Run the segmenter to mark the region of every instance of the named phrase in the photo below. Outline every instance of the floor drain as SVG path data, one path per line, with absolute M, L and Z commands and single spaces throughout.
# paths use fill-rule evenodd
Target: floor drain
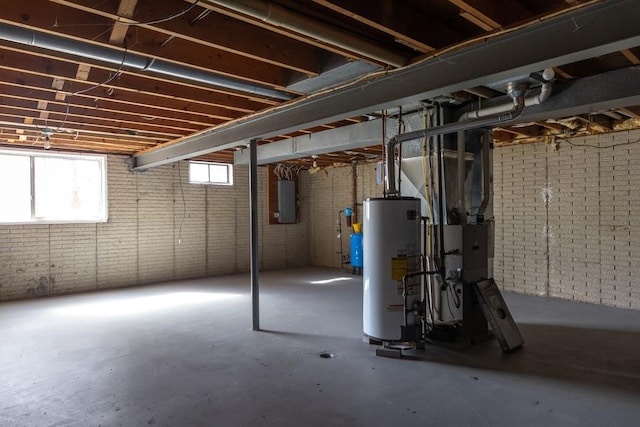
M 319 357 L 327 359 L 336 357 L 335 356 L 335 354 L 328 352 L 322 352 L 324 353 L 320 353 Z

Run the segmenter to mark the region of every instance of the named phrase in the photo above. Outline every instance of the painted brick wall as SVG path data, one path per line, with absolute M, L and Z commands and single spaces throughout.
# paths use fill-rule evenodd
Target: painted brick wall
M 303 200 L 302 205 L 309 216 L 310 232 L 309 251 L 311 264 L 316 265 L 340 268 L 340 239 L 337 238 L 338 230 L 337 220 L 339 211 L 347 207 L 353 207 L 352 195 L 353 183 L 353 169 L 349 167 L 339 167 L 322 171 L 311 175 L 304 173 L 303 178 L 308 188 L 309 199 Z M 356 166 L 357 203 L 361 204 L 367 197 L 383 197 L 383 186 L 376 184 L 375 162 L 367 164 L 360 164 Z M 349 253 L 349 238 L 350 232 L 342 215 L 342 245 L 344 253 Z M 359 216 L 358 221 L 362 223 L 362 206 L 358 205 Z
M 0 300 L 4 300 L 128 286 L 170 280 L 249 271 L 249 216 L 247 167 L 235 167 L 234 187 L 188 185 L 188 167 L 187 162 L 155 168 L 142 174 L 129 174 L 123 156 L 108 156 L 108 171 L 109 221 L 98 224 L 23 225 L 0 226 Z M 271 269 L 308 264 L 308 218 L 302 206 L 302 223 L 289 225 L 266 225 L 266 169 L 259 167 L 260 209 L 260 251 L 262 269 Z M 308 186 L 301 182 L 301 199 L 307 198 Z
M 575 139 L 560 143 L 556 151 L 551 145 L 541 144 L 506 147 L 494 150 L 494 179 L 496 238 L 496 253 L 494 270 L 497 281 L 506 289 L 526 293 L 629 308 L 640 309 L 640 220 L 638 216 L 640 205 L 640 170 L 637 166 L 640 158 L 640 131 L 631 131 Z

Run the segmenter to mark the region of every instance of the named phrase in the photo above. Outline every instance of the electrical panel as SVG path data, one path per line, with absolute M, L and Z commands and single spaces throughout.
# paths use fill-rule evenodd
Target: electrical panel
M 278 180 L 278 222 L 283 224 L 294 223 L 296 222 L 296 196 L 295 181 L 289 180 Z

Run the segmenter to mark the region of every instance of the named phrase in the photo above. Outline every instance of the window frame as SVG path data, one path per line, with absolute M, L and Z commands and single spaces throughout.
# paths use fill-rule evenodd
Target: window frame
M 233 177 L 233 165 L 228 163 L 213 162 L 201 161 L 191 161 L 190 159 L 189 164 L 189 177 L 188 175 L 189 184 L 200 185 L 208 185 L 229 186 L 234 186 Z M 193 181 L 191 177 L 191 165 L 193 164 L 208 165 L 208 181 Z M 211 181 L 211 166 L 224 166 L 227 171 L 227 182 L 217 181 Z
M 35 225 L 58 224 L 87 224 L 106 223 L 108 220 L 108 194 L 107 171 L 107 156 L 99 154 L 83 154 L 63 152 L 48 152 L 44 153 L 32 150 L 10 149 L 4 149 L 0 148 L 0 155 L 6 155 L 24 157 L 28 157 L 30 166 L 29 179 L 30 192 L 29 196 L 30 200 L 30 220 L 24 221 L 4 221 L 0 220 L 0 226 L 15 225 Z M 98 161 L 100 169 L 100 188 L 101 194 L 99 210 L 100 214 L 98 218 L 84 219 L 58 219 L 38 218 L 36 215 L 36 179 L 35 158 L 53 158 L 71 160 L 91 160 Z

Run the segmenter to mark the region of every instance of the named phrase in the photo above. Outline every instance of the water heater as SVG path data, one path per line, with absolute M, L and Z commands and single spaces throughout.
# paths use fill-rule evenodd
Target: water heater
M 363 246 L 363 326 L 364 334 L 371 338 L 386 341 L 401 340 L 401 328 L 404 324 L 404 315 L 403 278 L 406 274 L 420 271 L 420 200 L 413 198 L 369 198 L 364 203 Z M 409 308 L 421 299 L 420 278 L 410 279 L 407 286 L 407 304 Z M 418 320 L 409 314 L 407 325 L 417 324 Z

